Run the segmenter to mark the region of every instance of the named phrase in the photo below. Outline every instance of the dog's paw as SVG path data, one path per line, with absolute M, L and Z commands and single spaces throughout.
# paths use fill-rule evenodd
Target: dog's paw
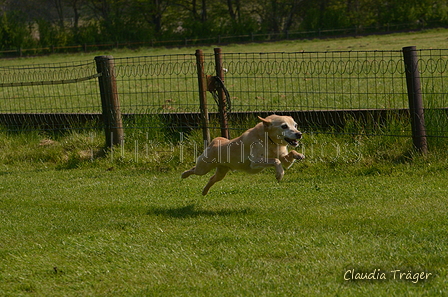
M 279 183 L 282 179 L 284 175 L 284 170 L 280 170 L 282 171 L 277 171 L 276 174 L 276 178 Z
M 293 150 L 289 152 L 289 156 L 291 159 L 291 157 L 295 160 L 301 160 L 305 159 L 305 156 L 303 154 L 299 153 L 294 150 Z
M 303 154 L 299 153 L 298 153 L 294 155 L 294 158 L 297 160 L 301 160 L 305 159 L 305 156 Z

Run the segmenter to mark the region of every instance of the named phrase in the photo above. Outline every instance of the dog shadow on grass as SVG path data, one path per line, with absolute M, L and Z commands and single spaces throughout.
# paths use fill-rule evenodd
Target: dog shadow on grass
M 209 210 L 199 208 L 196 204 L 191 204 L 186 206 L 169 208 L 155 207 L 151 208 L 147 213 L 148 215 L 165 216 L 163 217 L 181 218 L 179 219 L 186 218 L 207 217 L 220 216 L 234 216 L 250 214 L 252 211 L 246 208 L 242 209 L 231 209 Z

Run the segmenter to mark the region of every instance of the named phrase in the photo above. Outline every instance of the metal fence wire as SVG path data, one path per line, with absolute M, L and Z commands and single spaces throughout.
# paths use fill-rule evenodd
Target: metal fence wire
M 115 75 L 118 85 L 118 89 L 122 111 L 124 113 L 151 113 L 158 112 L 162 113 L 171 112 L 198 112 L 196 63 L 195 65 L 194 55 L 171 55 L 169 56 L 137 57 L 133 58 L 121 58 L 115 59 Z
M 309 131 L 329 128 L 335 133 L 344 133 L 347 123 L 354 126 L 359 119 L 363 123 L 356 133 L 402 135 L 410 135 L 410 126 L 389 124 L 407 116 L 409 107 L 404 64 L 402 51 L 385 51 L 280 52 L 260 53 L 222 53 L 223 65 L 226 71 L 223 81 L 232 105 L 229 115 L 229 125 L 232 129 L 232 121 L 244 115 L 255 119 L 258 114 L 278 113 L 295 115 L 300 125 Z M 5 67 L 0 67 L 0 115 L 1 129 L 61 129 L 102 128 L 101 114 L 102 108 L 97 78 L 102 74 L 97 73 L 94 60 L 81 62 Z M 114 58 L 114 75 L 125 129 L 155 129 L 168 126 L 172 129 L 193 129 L 202 126 L 197 116 L 200 112 L 199 101 L 197 64 L 195 55 L 174 55 Z M 448 50 L 431 50 L 418 50 L 419 59 L 418 64 L 421 80 L 427 132 L 428 136 L 447 137 L 447 111 L 448 105 L 447 84 Z M 207 75 L 215 75 L 215 53 L 204 54 L 204 70 Z M 209 116 L 215 117 L 219 108 L 209 91 L 207 97 Z
M 237 54 L 225 55 L 225 67 L 229 71 L 226 77 L 226 84 L 232 91 L 234 108 L 241 111 L 254 110 L 280 111 L 285 110 L 310 110 L 361 109 L 406 108 L 406 87 L 404 79 L 404 70 L 401 52 L 392 52 L 347 52 L 281 53 Z
M 0 111 L 3 113 L 15 114 L 13 113 L 50 113 L 83 112 L 96 112 L 101 111 L 101 105 L 98 99 L 99 90 L 97 84 L 91 80 L 97 77 L 95 69 L 95 65 L 93 61 L 86 61 L 82 62 L 19 66 L 0 67 Z
M 78 128 L 94 114 L 101 113 L 101 103 L 99 99 L 99 93 L 95 63 L 91 61 L 81 61 L 81 62 L 46 64 L 0 67 L 0 130 L 6 130 L 65 129 Z

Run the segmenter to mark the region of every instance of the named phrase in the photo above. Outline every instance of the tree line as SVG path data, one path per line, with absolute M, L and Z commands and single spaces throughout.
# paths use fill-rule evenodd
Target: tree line
M 265 0 L 78 0 L 0 0 L 0 49 L 60 46 L 79 44 L 97 44 L 103 42 L 130 42 L 192 38 L 203 38 L 220 35 L 239 35 L 257 33 L 285 33 L 291 31 L 322 30 L 340 28 L 355 28 L 360 33 L 366 28 L 384 27 L 389 24 L 406 24 L 410 29 L 426 27 L 443 26 L 448 25 L 448 2 L 443 0 Z

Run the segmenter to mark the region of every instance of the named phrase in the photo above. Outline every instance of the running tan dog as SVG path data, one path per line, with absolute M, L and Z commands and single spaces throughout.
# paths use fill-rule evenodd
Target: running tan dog
M 276 173 L 276 178 L 279 182 L 283 177 L 284 173 L 283 165 L 288 168 L 293 164 L 295 160 L 303 160 L 305 156 L 293 150 L 288 153 L 287 144 L 295 147 L 299 146 L 297 140 L 302 138 L 302 133 L 297 130 L 297 125 L 292 117 L 286 116 L 271 115 L 265 118 L 257 117 L 262 121 L 252 128 L 246 131 L 240 136 L 231 140 L 221 137 L 216 137 L 198 158 L 195 167 L 182 173 L 182 178 L 186 178 L 193 174 L 199 175 L 203 175 L 216 168 L 216 172 L 211 178 L 203 190 L 202 194 L 206 195 L 211 187 L 217 182 L 223 179 L 229 170 L 238 170 L 250 173 L 257 173 L 268 167 L 275 167 Z

